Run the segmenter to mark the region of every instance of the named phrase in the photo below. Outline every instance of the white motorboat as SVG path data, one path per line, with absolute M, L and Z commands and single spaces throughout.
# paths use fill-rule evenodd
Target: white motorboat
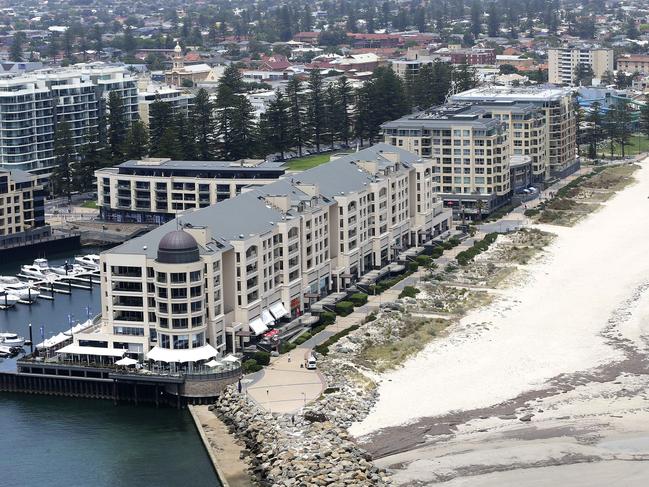
M 49 268 L 50 271 L 58 275 L 63 276 L 73 276 L 83 272 L 87 272 L 87 269 L 80 265 L 76 264 L 70 264 L 66 262 L 63 266 L 54 266 Z
M 99 270 L 99 265 L 100 259 L 99 255 L 95 254 L 86 254 L 88 255 L 76 256 L 75 259 L 75 263 L 80 265 L 85 268 L 89 270 Z
M 18 302 L 20 298 L 14 293 L 11 293 L 4 289 L 0 287 L 0 306 L 5 308 L 12 307 Z
M 35 259 L 33 265 L 23 265 L 21 268 L 21 274 L 31 277 L 39 279 L 46 279 L 48 275 L 53 274 L 49 266 L 47 259 L 39 258 L 40 259 Z
M 29 283 L 18 281 L 18 283 L 12 284 L 4 284 L 4 290 L 13 295 L 17 296 L 19 300 L 24 301 L 30 302 L 34 302 L 39 296 L 40 292 Z M 0 304 L 2 304 L 1 300 Z
M 25 343 L 25 338 L 20 336 L 14 333 L 4 332 L 0 332 L 0 344 L 6 347 L 15 348 L 13 347 L 22 348 Z

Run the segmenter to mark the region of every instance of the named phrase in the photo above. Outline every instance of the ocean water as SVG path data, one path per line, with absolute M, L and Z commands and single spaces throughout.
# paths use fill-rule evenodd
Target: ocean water
M 188 411 L 122 404 L 115 407 L 111 401 L 86 400 L 45 396 L 0 393 L 0 486 L 97 487 L 147 486 L 166 487 L 212 487 L 221 486 Z M 28 324 L 32 323 L 34 344 L 41 341 L 40 328 L 44 326 L 44 334 L 47 338 L 69 328 L 69 323 L 82 322 L 100 311 L 100 286 L 94 286 L 93 291 L 73 289 L 71 296 L 56 294 L 54 301 L 41 300 L 30 306 L 18 304 L 12 309 L 0 311 L 0 331 L 10 331 L 28 337 Z M 15 275 L 24 262 L 0 263 L 0 275 Z M 47 255 L 51 264 L 59 265 L 73 258 L 74 254 Z M 5 359 L 0 364 L 0 370 L 15 371 L 15 360 Z M 98 249 L 88 249 L 87 253 L 95 253 Z

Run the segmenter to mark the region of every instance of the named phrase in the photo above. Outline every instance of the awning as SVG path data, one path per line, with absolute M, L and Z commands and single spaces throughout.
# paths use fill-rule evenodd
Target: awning
M 89 355 L 115 357 L 123 357 L 128 350 L 124 349 L 105 348 L 82 346 L 71 344 L 60 349 L 55 353 L 64 354 Z
M 231 362 L 229 363 L 239 362 L 240 360 L 239 358 L 231 354 L 222 359 L 223 362 Z
M 223 363 L 213 359 L 211 360 L 205 364 L 207 366 L 211 368 L 224 365 L 223 364 Z
M 261 318 L 257 318 L 253 320 L 249 323 L 249 325 L 250 329 L 254 332 L 256 336 L 260 335 L 267 331 L 268 327 L 262 322 Z
M 271 314 L 267 309 L 263 309 L 261 313 L 261 319 L 264 325 L 269 326 L 267 325 L 273 324 L 275 320 Z
M 289 314 L 289 313 L 286 309 L 281 301 L 278 301 L 270 306 L 270 311 L 275 318 L 275 319 L 279 319 Z
M 129 366 L 134 365 L 138 363 L 138 361 L 129 357 L 125 357 L 115 362 L 115 365 L 124 366 Z
M 161 362 L 174 363 L 195 362 L 212 358 L 217 355 L 217 351 L 211 345 L 207 344 L 201 347 L 190 349 L 166 349 L 156 346 L 147 353 L 147 359 Z

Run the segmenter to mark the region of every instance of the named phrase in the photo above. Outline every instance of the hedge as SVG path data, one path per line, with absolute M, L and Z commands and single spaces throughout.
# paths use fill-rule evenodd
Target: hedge
M 424 266 L 428 266 L 430 265 L 432 260 L 430 256 L 426 255 L 419 255 L 415 259 L 419 265 Z
M 270 364 L 270 357 L 271 357 L 270 353 L 262 351 L 258 351 L 253 354 L 253 359 L 259 364 L 263 366 L 266 366 Z
M 258 371 L 262 369 L 263 367 L 257 363 L 255 359 L 249 359 L 245 361 L 244 361 L 242 365 L 244 373 L 253 373 Z
M 479 253 L 483 252 L 488 249 L 491 244 L 497 239 L 498 233 L 488 233 L 483 239 L 479 241 L 474 243 L 473 246 L 466 250 L 459 253 L 456 257 L 457 260 L 460 265 L 466 265 L 474 259 Z
M 335 306 L 336 313 L 340 316 L 347 316 L 352 313 L 354 308 L 354 304 L 350 301 L 339 301 Z
M 294 340 L 293 343 L 298 346 L 301 345 L 312 337 L 312 334 L 308 332 L 305 332 Z
M 296 346 L 295 344 L 290 342 L 282 342 L 280 345 L 279 353 L 282 354 L 289 352 L 297 347 Z
M 319 324 L 326 326 L 327 326 L 334 323 L 336 319 L 336 314 L 333 312 L 327 311 L 323 311 L 319 316 L 320 319 Z
M 354 331 L 360 327 L 360 325 L 354 325 L 328 338 L 325 342 L 320 345 L 316 346 L 314 350 L 318 353 L 322 355 L 327 355 L 329 351 L 329 347 L 335 343 L 343 337 Z
M 355 293 L 350 296 L 349 300 L 353 303 L 355 307 L 361 306 L 367 303 L 368 299 L 368 295 L 364 293 Z

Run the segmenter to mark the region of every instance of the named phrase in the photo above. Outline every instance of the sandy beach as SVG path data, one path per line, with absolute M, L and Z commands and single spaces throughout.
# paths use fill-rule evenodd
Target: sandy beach
M 649 417 L 646 334 L 649 329 L 649 259 L 646 251 L 649 240 L 649 162 L 634 174 L 638 182 L 615 195 L 603 208 L 572 228 L 540 227 L 558 235 L 540 260 L 526 267 L 516 283 L 491 305 L 469 313 L 446 337 L 432 342 L 428 347 L 397 370 L 380 377 L 379 401 L 365 421 L 353 425 L 350 431 L 378 458 L 381 465 L 392 469 L 398 484 L 419 485 L 444 482 L 453 485 L 544 485 L 564 475 L 575 478 L 564 485 L 610 485 L 614 479 L 624 479 L 624 485 L 638 485 L 649 469 L 649 464 L 636 462 L 649 459 Z M 589 483 L 577 483 L 586 478 L 579 465 L 584 463 L 595 464 Z

